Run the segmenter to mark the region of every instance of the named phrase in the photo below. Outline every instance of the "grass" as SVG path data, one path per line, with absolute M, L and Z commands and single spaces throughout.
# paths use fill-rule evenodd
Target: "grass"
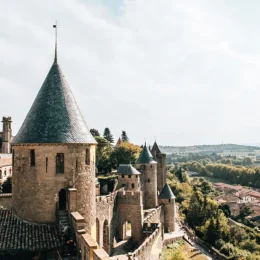
M 207 260 L 207 257 L 204 255 L 199 251 L 194 248 L 190 247 L 191 246 L 184 241 L 185 240 L 181 240 L 179 241 L 167 246 L 167 248 L 164 248 L 163 251 L 163 260 L 186 260 L 190 259 L 197 260 Z

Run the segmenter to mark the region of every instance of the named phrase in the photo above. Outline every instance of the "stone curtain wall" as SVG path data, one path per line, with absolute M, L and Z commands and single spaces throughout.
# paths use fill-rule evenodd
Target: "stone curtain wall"
M 11 209 L 12 205 L 12 193 L 8 193 L 4 194 L 0 194 L 0 207 L 2 207 L 6 209 Z
M 162 223 L 165 221 L 163 221 L 164 219 L 164 215 L 163 206 L 160 206 L 158 207 L 148 214 L 144 219 L 144 223 Z
M 155 242 L 157 242 L 157 244 L 161 245 L 161 249 L 163 244 L 162 231 L 162 226 L 163 225 L 159 224 L 155 231 L 148 237 L 145 240 L 134 252 L 130 253 L 128 253 L 128 259 L 130 260 L 134 260 L 136 259 L 141 260 L 145 260 L 152 259 L 151 254 L 152 256 L 152 248 Z
M 117 191 L 110 194 L 106 196 L 97 196 L 96 199 L 96 221 L 97 231 L 96 238 L 98 245 L 99 243 L 100 248 L 104 248 L 107 247 L 107 245 L 104 245 L 104 240 L 107 241 L 107 238 L 103 238 L 104 232 L 104 224 L 106 220 L 108 223 L 109 230 L 108 230 L 108 252 L 106 253 L 110 254 L 113 247 L 113 242 L 117 232 L 118 228 L 118 220 L 117 197 L 118 192 L 123 191 L 123 189 L 121 189 Z

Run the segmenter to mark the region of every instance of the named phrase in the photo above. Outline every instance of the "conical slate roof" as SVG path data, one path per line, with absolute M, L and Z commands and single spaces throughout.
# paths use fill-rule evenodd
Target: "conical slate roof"
M 60 67 L 55 60 L 34 102 L 21 127 L 18 133 L 15 137 L 12 143 L 14 144 L 49 143 L 80 143 L 97 144 L 94 138 L 91 134 L 83 118 L 67 82 L 62 72 Z
M 151 153 L 147 147 L 145 143 L 145 146 L 144 146 L 142 151 L 137 161 L 136 162 L 137 164 L 141 164 L 156 163 L 153 158 L 152 154 Z
M 152 154 L 160 154 L 161 152 L 158 146 L 156 140 L 153 145 L 152 150 L 151 149 Z
M 175 199 L 175 197 L 169 185 L 166 183 L 161 192 L 159 196 L 157 197 L 160 199 Z
M 142 174 L 137 170 L 130 164 L 120 164 L 118 170 L 118 174 L 123 175 L 137 175 Z

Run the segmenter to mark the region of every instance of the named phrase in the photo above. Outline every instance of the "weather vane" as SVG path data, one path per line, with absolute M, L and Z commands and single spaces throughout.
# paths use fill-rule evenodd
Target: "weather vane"
M 54 62 L 57 63 L 57 30 L 58 26 L 57 21 L 56 19 L 56 24 L 52 26 L 54 27 L 52 28 L 55 28 L 55 57 Z

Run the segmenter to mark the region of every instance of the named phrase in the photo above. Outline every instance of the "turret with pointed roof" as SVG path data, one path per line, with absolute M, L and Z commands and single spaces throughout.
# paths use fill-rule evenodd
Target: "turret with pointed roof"
M 15 144 L 32 144 L 55 143 L 81 143 L 96 144 L 95 140 L 91 134 L 84 120 L 72 93 L 68 84 L 57 62 L 56 53 L 55 56 L 55 60 L 31 108 L 24 121 L 18 133 L 15 137 L 12 143 Z
M 156 163 L 154 160 L 152 155 L 148 148 L 147 149 L 146 142 L 139 157 L 136 162 L 136 164 L 141 164 Z
M 169 185 L 166 183 L 163 188 L 159 196 L 158 195 L 159 203 L 164 206 L 164 227 L 166 232 L 173 232 L 175 229 L 175 197 Z
M 158 204 L 157 183 L 157 164 L 147 146 L 145 142 L 145 144 L 140 155 L 136 162 L 136 167 L 141 173 L 141 181 L 143 194 L 143 198 L 144 208 L 147 209 L 156 207 Z
M 157 183 L 158 191 L 162 191 L 161 190 L 164 186 L 166 182 L 166 154 L 162 153 L 156 141 L 155 141 L 152 148 L 151 152 L 153 156 L 154 160 L 156 160 L 157 164 Z
M 76 192 L 77 199 L 73 206 L 75 211 L 77 211 L 87 220 L 85 228 L 89 234 L 95 233 L 96 213 L 95 186 L 95 172 L 96 142 L 89 130 L 86 124 L 65 78 L 57 61 L 57 43 L 55 50 L 55 59 L 41 88 L 17 135 L 12 142 L 13 156 L 13 184 L 12 205 L 19 218 L 38 223 L 44 223 L 55 222 L 56 218 L 56 214 L 57 198 L 58 200 L 59 210 L 66 209 L 68 188 L 73 187 Z

